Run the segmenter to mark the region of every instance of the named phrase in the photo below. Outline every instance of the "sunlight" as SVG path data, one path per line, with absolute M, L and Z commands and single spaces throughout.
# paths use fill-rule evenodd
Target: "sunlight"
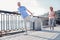
M 25 1 L 21 0 L 1 0 L 0 3 L 0 10 L 4 10 L 11 11 L 17 11 L 17 2 L 20 1 L 21 3 L 21 5 L 26 6 L 26 8 L 30 10 L 33 14 L 34 15 L 36 16 L 37 14 L 37 16 L 40 15 L 44 14 L 46 11 L 44 8 L 39 7 L 39 5 L 36 0 L 31 0 L 33 1 L 29 0 L 23 0 Z

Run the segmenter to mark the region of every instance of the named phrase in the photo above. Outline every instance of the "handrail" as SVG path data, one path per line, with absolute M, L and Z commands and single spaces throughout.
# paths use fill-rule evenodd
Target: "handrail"
M 4 14 L 8 13 L 10 14 L 14 14 L 21 15 L 19 13 L 13 12 L 8 11 L 0 10 L 0 13 L 6 13 Z
M 11 12 L 11 11 L 4 11 L 4 10 L 0 10 L 0 14 L 1 14 L 1 31 L 0 32 L 1 34 L 0 35 L 1 36 L 3 32 L 2 31 L 4 31 L 7 34 L 8 30 L 10 32 L 10 31 L 15 31 L 15 30 L 21 29 L 23 31 L 23 30 L 26 30 L 24 28 L 20 28 L 20 23 L 22 26 L 23 24 L 21 24 L 21 20 L 20 20 L 20 14 L 15 12 Z M 40 17 L 40 16 L 33 16 L 33 17 L 41 18 L 41 19 L 47 19 L 43 17 Z M 3 29 L 3 27 L 5 27 L 6 24 L 6 29 L 5 28 Z M 11 14 L 16 14 L 16 15 L 11 15 Z M 3 16 L 2 13 L 4 13 Z M 9 14 L 8 16 L 7 14 Z M 11 24 L 11 22 L 13 23 Z M 14 18 L 14 17 L 16 17 Z M 6 14 L 6 15 L 5 14 Z M 5 15 L 5 16 L 4 15 Z M 19 16 L 18 15 L 19 15 Z M 16 19 L 16 20 L 15 20 Z M 5 20 L 5 21 L 4 20 Z M 4 22 L 3 21 L 4 21 Z M 4 25 L 4 26 L 3 26 Z M 19 27 L 18 27 L 19 26 Z M 11 27 L 11 28 L 10 27 Z M 9 29 L 10 28 L 10 29 Z
M 21 29 L 21 27 L 17 27 L 20 26 L 19 24 L 21 24 L 21 23 L 19 23 L 21 20 L 20 20 L 20 14 L 16 12 L 11 12 L 11 11 L 4 11 L 4 10 L 0 10 L 0 13 L 1 14 L 0 17 L 1 17 L 1 20 L 0 20 L 0 36 L 2 36 L 3 32 L 5 32 L 7 34 L 7 32 L 10 32 L 10 31 L 17 30 L 19 29 L 20 30 L 20 29 L 23 30 L 23 29 Z M 15 21 L 13 17 L 15 17 Z M 12 21 L 12 24 L 11 24 L 11 21 Z M 11 29 L 8 28 L 11 27 Z M 2 14 L 3 12 L 4 14 Z M 13 15 L 11 15 L 12 13 Z M 9 25 L 11 25 L 9 26 Z M 5 28 L 7 28 L 5 29 Z M 15 29 L 15 28 L 17 28 Z M 16 15 L 15 14 L 16 14 Z M 19 16 L 18 16 L 19 15 Z M 19 20 L 20 20 L 20 21 Z M 19 21 L 19 22 L 18 22 Z M 4 27 L 4 28 L 3 27 Z M 14 28 L 13 27 L 14 27 Z M 13 28 L 13 29 L 12 28 Z

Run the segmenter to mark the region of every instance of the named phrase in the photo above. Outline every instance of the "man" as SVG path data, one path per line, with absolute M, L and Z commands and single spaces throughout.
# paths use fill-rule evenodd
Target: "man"
M 18 10 L 23 18 L 24 20 L 26 31 L 27 34 L 27 26 L 26 28 L 27 23 L 25 23 L 31 19 L 30 15 L 25 11 L 28 11 L 32 16 L 32 14 L 25 6 L 21 6 L 21 3 L 19 2 L 17 3 L 18 7 Z
M 53 11 L 53 7 L 50 7 L 49 17 L 49 21 L 50 31 L 51 29 L 54 30 L 54 26 L 55 20 L 55 12 Z

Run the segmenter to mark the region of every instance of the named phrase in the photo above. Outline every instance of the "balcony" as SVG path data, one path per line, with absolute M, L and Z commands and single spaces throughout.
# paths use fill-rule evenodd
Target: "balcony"
M 24 22 L 21 16 L 20 15 L 20 14 L 13 12 L 0 10 L 0 36 L 10 33 L 20 32 L 24 32 L 25 28 L 23 26 L 25 25 L 23 24 Z

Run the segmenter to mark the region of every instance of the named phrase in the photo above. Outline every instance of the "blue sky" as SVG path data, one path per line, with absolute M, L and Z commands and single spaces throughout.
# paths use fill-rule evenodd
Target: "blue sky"
M 60 10 L 60 0 L 38 0 L 39 1 L 37 1 L 39 5 L 40 3 L 40 6 L 47 9 L 51 6 L 53 6 L 54 10 Z
M 26 8 L 30 10 L 33 14 L 34 15 L 38 15 L 36 16 L 42 15 L 49 11 L 49 7 L 52 6 L 53 6 L 54 10 L 57 11 L 55 10 L 60 10 L 60 0 L 0 0 L 0 10 L 15 11 L 17 11 L 18 6 L 17 8 L 17 2 L 20 1 L 22 3 L 20 4 L 26 7 Z

